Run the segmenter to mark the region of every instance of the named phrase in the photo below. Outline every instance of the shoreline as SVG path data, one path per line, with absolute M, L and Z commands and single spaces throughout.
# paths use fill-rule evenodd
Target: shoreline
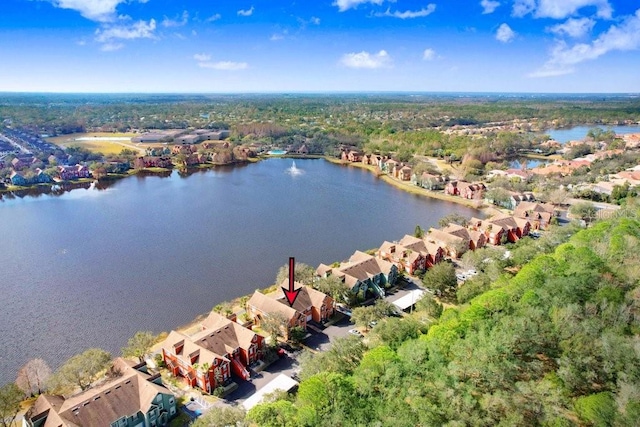
M 344 166 L 351 166 L 367 170 L 374 174 L 385 182 L 395 187 L 400 190 L 419 196 L 427 197 L 459 204 L 464 206 L 483 211 L 491 207 L 486 206 L 483 201 L 470 200 L 455 196 L 447 195 L 443 193 L 429 190 L 414 185 L 409 182 L 401 181 L 390 176 L 386 173 L 377 174 L 374 167 L 370 165 L 365 165 L 358 162 L 345 162 L 341 160 L 335 159 L 325 156 L 324 158 L 331 163 Z

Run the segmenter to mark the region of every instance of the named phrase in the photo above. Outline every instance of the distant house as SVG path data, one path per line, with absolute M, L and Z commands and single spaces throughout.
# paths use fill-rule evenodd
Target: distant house
M 65 181 L 91 177 L 91 173 L 87 166 L 77 164 L 74 166 L 57 166 L 58 174 L 59 178 Z
M 431 190 L 443 190 L 447 182 L 446 177 L 438 175 L 430 174 L 424 171 L 419 177 L 415 176 L 415 184 L 426 189 Z
M 483 195 L 486 190 L 486 187 L 484 183 L 471 183 L 471 184 L 461 181 L 458 186 L 459 194 L 462 197 L 466 199 L 475 200 L 482 199 Z
M 530 171 L 526 170 L 518 169 L 508 169 L 506 172 L 505 176 L 510 179 L 517 179 L 522 181 L 526 181 L 532 177 L 533 175 Z
M 11 162 L 11 166 L 12 166 L 14 170 L 20 170 L 24 168 L 29 166 L 29 163 L 20 158 L 15 157 Z
M 287 304 L 256 291 L 247 302 L 246 307 L 246 311 L 249 316 L 257 326 L 261 325 L 265 318 L 273 316 L 273 313 L 278 313 L 286 319 L 286 326 L 281 330 L 281 334 L 285 339 L 289 339 L 290 330 L 294 327 L 298 326 L 306 330 L 307 315 L 291 307 Z
M 24 186 L 29 185 L 28 181 L 27 180 L 23 175 L 19 173 L 14 170 L 14 171 L 11 172 L 10 176 L 10 180 L 12 184 L 12 185 L 19 186 Z
M 305 144 L 302 144 L 296 151 L 296 153 L 300 155 L 305 155 L 309 154 L 309 150 Z
M 145 150 L 147 156 L 153 156 L 158 157 L 167 155 L 171 154 L 171 150 L 166 146 L 162 146 L 158 147 L 147 147 Z
M 381 162 L 381 170 L 387 173 L 392 174 L 394 170 L 397 166 L 400 163 L 395 160 L 391 159 L 387 159 Z
M 12 171 L 9 177 L 10 182 L 14 185 L 19 186 L 27 186 L 37 184 L 46 183 L 50 183 L 54 181 L 50 176 L 40 169 L 36 169 L 34 172 L 30 171 L 24 174 Z
M 485 246 L 487 242 L 487 238 L 482 232 L 474 230 L 470 230 L 457 224 L 450 223 L 450 224 L 441 230 L 444 232 L 456 236 L 460 237 L 466 242 L 468 242 L 468 249 L 475 250 L 481 248 Z
M 459 258 L 469 247 L 469 242 L 466 238 L 451 234 L 442 230 L 431 228 L 424 238 L 426 241 L 439 246 L 444 250 L 445 254 L 453 258 Z
M 448 195 L 460 196 L 460 189 L 461 183 L 464 183 L 464 181 L 460 181 L 454 180 L 456 181 L 451 181 L 446 184 L 444 189 L 444 193 Z
M 114 361 L 112 371 L 118 373 L 107 381 L 81 393 L 66 399 L 61 396 L 43 394 L 38 397 L 31 408 L 25 414 L 22 425 L 26 427 L 77 427 L 81 426 L 102 427 L 140 427 L 167 426 L 176 413 L 176 398 L 162 383 L 160 374 L 150 375 L 145 363 L 136 364 L 119 358 Z
M 487 193 L 485 200 L 489 203 L 506 208 L 507 209 L 514 210 L 518 205 L 524 201 L 535 201 L 535 196 L 530 192 L 516 193 L 518 192 L 509 192 L 509 196 L 508 199 L 502 200 L 494 200 L 489 197 L 489 193 Z
M 128 171 L 131 167 L 130 162 L 127 160 L 113 160 L 108 162 L 108 168 L 110 172 L 115 173 L 124 173 Z
M 196 145 L 186 144 L 177 144 L 173 146 L 171 150 L 171 154 L 186 154 L 188 155 L 197 152 L 198 149 Z
M 480 220 L 473 217 L 468 225 L 470 229 L 484 233 L 487 239 L 487 243 L 494 245 L 499 245 L 505 242 L 515 242 L 524 236 L 528 235 L 532 224 L 526 219 L 508 215 L 499 215 L 485 220 Z
M 412 169 L 409 165 L 405 165 L 395 170 L 393 175 L 402 181 L 411 181 Z
M 523 201 L 514 210 L 514 217 L 525 219 L 529 221 L 533 229 L 544 229 L 548 227 L 552 220 L 556 215 L 555 209 L 553 205 L 544 203 L 539 203 Z
M 152 168 L 162 168 L 171 169 L 173 166 L 171 158 L 167 157 L 147 156 L 135 158 L 134 165 L 135 169 Z
M 347 152 L 343 152 L 342 159 L 351 162 L 358 162 L 362 161 L 362 153 L 356 150 L 351 150 Z

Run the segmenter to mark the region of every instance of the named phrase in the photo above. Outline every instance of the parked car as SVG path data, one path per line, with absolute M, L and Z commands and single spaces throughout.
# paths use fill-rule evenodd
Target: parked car
M 466 275 L 469 276 L 474 276 L 478 274 L 476 270 L 475 269 L 471 269 L 467 271 Z
M 456 273 L 456 278 L 460 281 L 464 281 L 468 278 L 467 277 L 465 274 L 459 273 L 457 275 Z
M 363 337 L 363 334 L 359 331 L 355 329 L 350 329 L 348 332 L 353 335 L 361 337 Z

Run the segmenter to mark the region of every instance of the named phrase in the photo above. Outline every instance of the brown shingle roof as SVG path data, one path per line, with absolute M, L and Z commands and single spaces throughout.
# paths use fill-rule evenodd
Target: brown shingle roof
M 153 401 L 158 394 L 172 394 L 165 387 L 151 382 L 152 376 L 134 369 L 133 364 L 119 358 L 114 361 L 114 368 L 120 371 L 120 376 L 99 386 L 76 395 L 66 400 L 59 396 L 51 396 L 41 395 L 28 414 L 32 420 L 47 411 L 47 419 L 43 427 L 73 427 L 77 426 L 110 427 L 111 423 L 125 416 L 134 415 L 140 411 L 146 413 L 151 407 Z
M 256 333 L 223 316 L 212 311 L 210 314 L 201 324 L 204 330 L 196 334 L 191 337 L 194 342 L 216 353 L 221 353 L 217 350 L 224 348 L 228 354 L 239 347 L 244 349 L 248 349 L 256 335 Z
M 177 358 L 181 360 L 188 366 L 192 366 L 192 358 L 194 358 L 193 363 L 203 364 L 206 363 L 213 365 L 215 359 L 221 359 L 228 362 L 228 360 L 224 355 L 228 352 L 218 347 L 209 349 L 208 346 L 201 343 L 196 343 L 186 335 L 172 330 L 161 346 L 167 352 L 171 354 L 175 354 Z M 175 351 L 182 345 L 181 351 Z
M 308 286 L 305 286 L 298 282 L 294 282 L 294 288 L 300 290 L 292 308 L 302 313 L 304 312 L 312 307 L 316 307 L 318 308 L 322 306 L 327 295 Z M 288 304 L 282 294 L 275 294 L 278 295 L 282 295 L 282 297 L 276 299 L 282 304 Z M 288 288 L 288 280 L 284 280 L 281 284 L 282 287 Z
M 256 290 L 247 303 L 248 305 L 252 306 L 266 314 L 276 312 L 282 313 L 286 319 L 290 321 L 297 318 L 301 313 L 287 305 L 284 304 L 257 291 Z

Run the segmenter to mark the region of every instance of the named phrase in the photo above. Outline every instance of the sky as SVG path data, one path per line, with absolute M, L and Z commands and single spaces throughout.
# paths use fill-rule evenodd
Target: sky
M 2 0 L 0 15 L 0 92 L 122 92 L 189 93 L 284 92 L 521 92 L 544 93 L 640 93 L 640 0 L 625 0 L 226 0 Z

